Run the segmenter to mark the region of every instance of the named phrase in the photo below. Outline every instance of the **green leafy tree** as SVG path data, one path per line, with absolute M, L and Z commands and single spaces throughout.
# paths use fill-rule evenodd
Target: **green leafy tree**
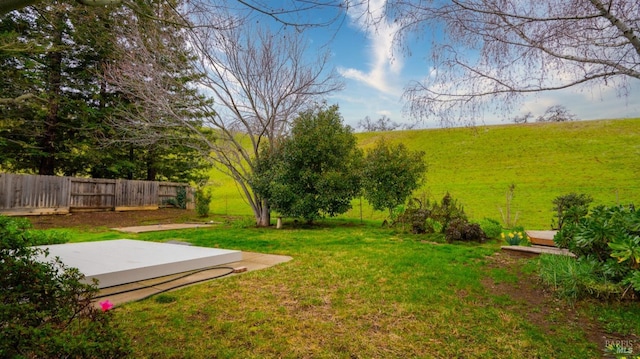
M 410 151 L 402 144 L 390 145 L 381 138 L 372 150 L 367 153 L 362 170 L 362 181 L 365 197 L 375 210 L 388 210 L 390 215 L 395 207 L 405 202 L 412 192 L 418 188 L 424 176 L 427 167 L 424 161 L 424 151 Z
M 321 107 L 304 112 L 294 121 L 291 133 L 275 150 L 262 157 L 252 183 L 258 192 L 268 200 L 272 208 L 284 216 L 302 218 L 309 223 L 324 216 L 333 216 L 344 213 L 351 208 L 351 200 L 360 193 L 360 175 L 359 170 L 362 160 L 362 153 L 357 147 L 356 139 L 350 127 L 343 125 L 337 105 L 327 107 Z
M 82 283 L 83 275 L 75 268 L 68 267 L 58 260 L 46 257 L 47 251 L 34 245 L 60 242 L 59 234 L 47 235 L 41 232 L 31 230 L 29 222 L 25 219 L 17 219 L 0 216 L 0 299 L 0 358 L 117 358 L 126 357 L 130 352 L 128 340 L 124 333 L 114 325 L 112 313 L 100 311 L 91 301 L 98 289 L 95 285 Z

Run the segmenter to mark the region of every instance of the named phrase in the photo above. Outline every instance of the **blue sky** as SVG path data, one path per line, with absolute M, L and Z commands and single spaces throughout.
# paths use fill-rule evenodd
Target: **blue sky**
M 309 32 L 310 39 L 314 45 L 325 44 L 332 39 L 328 44 L 331 54 L 331 65 L 337 69 L 344 79 L 345 89 L 327 99 L 330 104 L 337 103 L 347 124 L 355 128 L 359 120 L 368 115 L 373 121 L 385 114 L 395 122 L 408 123 L 414 121 L 404 110 L 405 105 L 401 97 L 405 87 L 411 80 L 418 80 L 428 75 L 429 65 L 426 60 L 428 50 L 426 42 L 413 41 L 410 46 L 411 56 L 407 56 L 402 50 L 393 47 L 392 36 L 394 29 L 393 25 L 384 24 L 376 30 L 367 28 L 355 18 L 347 16 L 341 26 L 336 29 L 321 28 Z M 579 88 L 539 94 L 525 98 L 519 107 L 519 111 L 501 116 L 485 117 L 479 124 L 501 124 L 510 123 L 503 118 L 511 118 L 530 112 L 536 117 L 553 105 L 562 105 L 582 120 L 613 118 L 640 117 L 640 80 L 629 79 L 631 86 L 627 96 L 619 96 L 614 88 Z M 436 119 L 428 119 L 419 125 L 420 128 L 432 128 L 441 126 Z

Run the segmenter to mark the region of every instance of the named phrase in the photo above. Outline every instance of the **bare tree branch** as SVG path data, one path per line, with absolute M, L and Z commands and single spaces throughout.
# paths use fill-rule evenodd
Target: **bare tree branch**
M 417 37 L 431 41 L 430 75 L 407 86 L 404 96 L 408 111 L 419 117 L 437 117 L 444 123 L 458 122 L 465 117 L 472 120 L 488 110 L 506 113 L 513 109 L 525 94 L 563 89 L 579 86 L 613 86 L 622 92 L 628 89 L 629 81 L 640 79 L 640 40 L 637 34 L 640 29 L 640 8 L 634 0 L 613 0 L 606 2 L 599 0 L 548 0 L 532 2 L 515 0 L 455 0 L 451 2 L 398 0 L 388 2 L 385 16 L 394 20 L 400 28 L 395 41 L 408 50 L 409 41 Z
M 142 105 L 124 110 L 114 124 L 123 135 L 122 140 L 153 141 L 170 129 L 188 145 L 195 147 L 218 168 L 233 178 L 253 210 L 257 224 L 268 225 L 270 209 L 267 202 L 253 192 L 250 181 L 254 170 L 254 164 L 263 149 L 273 147 L 287 131 L 292 119 L 324 96 L 342 87 L 335 72 L 327 68 L 328 54 L 320 53 L 315 61 L 310 59 L 304 40 L 298 32 L 281 31 L 274 34 L 262 27 L 240 26 L 245 19 L 220 11 L 214 13 L 191 7 L 192 12 L 180 19 L 193 19 L 194 23 L 185 23 L 175 38 L 168 38 L 161 27 L 139 29 L 135 38 L 126 37 L 122 62 L 108 69 L 109 81 L 113 87 Z M 174 76 L 163 76 L 168 73 L 178 73 L 181 53 L 171 50 L 180 46 L 172 41 L 187 43 L 191 53 L 189 64 L 198 78 L 190 85 L 202 95 L 195 106 L 183 100 Z M 202 122 L 193 121 L 189 114 L 195 114 Z M 202 26 L 206 24 L 224 24 L 224 26 Z

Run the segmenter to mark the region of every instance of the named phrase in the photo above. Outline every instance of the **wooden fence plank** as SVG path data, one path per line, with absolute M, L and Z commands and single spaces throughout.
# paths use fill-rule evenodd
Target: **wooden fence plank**
M 147 181 L 101 179 L 0 173 L 0 214 L 17 215 L 33 214 L 66 213 L 75 210 L 128 210 L 157 209 L 169 198 L 175 198 L 179 187 L 186 187 L 188 201 L 193 202 L 193 190 L 186 184 L 182 183 Z

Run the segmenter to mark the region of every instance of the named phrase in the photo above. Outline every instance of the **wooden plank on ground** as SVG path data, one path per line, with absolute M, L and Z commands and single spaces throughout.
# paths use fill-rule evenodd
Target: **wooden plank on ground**
M 158 210 L 160 206 L 156 205 L 147 205 L 145 206 L 123 206 L 115 207 L 115 211 L 134 211 L 153 210 Z
M 501 249 L 503 250 L 517 252 L 525 254 L 539 255 L 540 254 L 547 254 L 564 255 L 568 256 L 575 257 L 575 255 L 566 249 L 564 249 L 553 247 L 533 245 L 531 246 L 502 246 Z
M 556 235 L 557 231 L 554 230 L 540 231 L 529 230 L 524 232 L 526 232 L 527 236 L 532 244 L 546 246 L 555 247 L 554 236 Z

